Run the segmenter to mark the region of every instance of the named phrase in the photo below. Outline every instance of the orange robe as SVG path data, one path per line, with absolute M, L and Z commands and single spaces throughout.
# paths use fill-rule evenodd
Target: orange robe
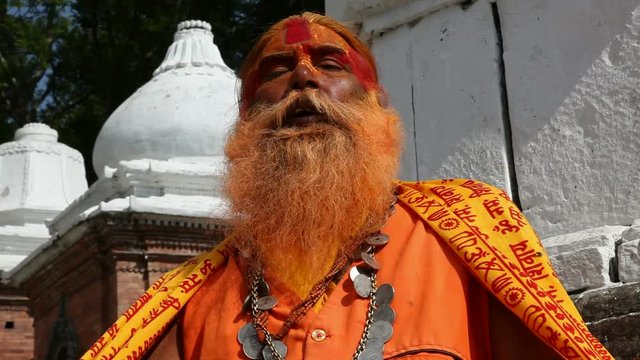
M 397 205 L 396 212 L 382 231 L 390 236 L 390 242 L 375 256 L 382 266 L 377 276 L 378 284 L 391 283 L 395 289 L 395 296 L 391 304 L 397 315 L 392 339 L 385 345 L 384 358 L 412 354 L 431 355 L 440 360 L 443 355 L 456 356 L 463 359 L 491 360 L 489 352 L 487 292 L 455 258 L 455 256 L 417 216 L 404 205 Z M 237 340 L 237 331 L 251 319 L 241 311 L 242 301 L 248 292 L 242 269 L 242 259 L 232 256 L 203 286 L 187 305 L 181 323 L 183 339 L 184 359 L 246 359 Z M 347 272 L 333 290 L 319 312 L 310 310 L 301 321 L 294 326 L 284 340 L 288 347 L 287 359 L 349 359 L 353 355 L 363 330 L 369 300 L 358 297 Z M 273 333 L 277 333 L 290 311 L 301 299 L 284 285 L 266 274 L 266 279 L 279 303 L 270 313 L 268 328 Z M 326 339 L 319 341 L 313 340 L 312 333 L 315 329 L 326 332 Z
M 483 287 L 491 298 L 490 303 L 499 302 L 522 322 L 528 330 L 566 359 L 613 359 L 599 341 L 590 333 L 553 270 L 540 242 L 526 220 L 504 192 L 481 182 L 461 178 L 412 183 L 398 183 L 399 201 L 407 211 L 393 218 L 386 231 L 405 240 L 391 241 L 379 256 L 383 263 L 379 283 L 391 282 L 396 288 L 397 296 L 392 305 L 398 313 L 394 336 L 385 348 L 385 355 L 400 354 L 405 351 L 427 349 L 432 345 L 464 358 L 482 359 L 490 356 L 486 337 L 486 297 L 477 287 Z M 220 346 L 220 354 L 233 356 L 232 337 L 246 320 L 238 313 L 242 296 L 247 292 L 239 278 L 238 264 L 230 258 L 229 238 L 214 249 L 197 256 L 161 277 L 91 347 L 81 359 L 141 359 L 154 347 L 190 301 L 199 301 L 199 306 L 189 306 L 184 316 L 196 325 L 185 324 L 185 355 L 197 355 L 195 344 L 206 346 L 209 352 Z M 292 353 L 319 358 L 349 358 L 361 333 L 365 302 L 356 298 L 343 279 L 318 314 L 309 313 L 288 337 Z M 313 343 L 305 336 L 308 329 L 327 328 L 331 337 L 320 343 Z M 281 299 L 284 312 L 295 300 L 286 296 L 291 292 L 276 284 L 274 291 Z M 320 350 L 334 340 L 339 345 L 334 354 Z M 278 309 L 272 324 L 277 326 L 283 315 Z M 426 283 L 412 283 L 411 279 L 419 277 Z M 220 300 L 210 303 L 207 294 Z M 225 294 L 211 294 L 210 287 Z M 429 359 L 429 353 L 414 357 Z M 226 281 L 227 287 L 215 289 Z M 433 321 L 421 321 L 422 316 Z M 339 310 L 344 316 L 334 315 Z M 235 355 L 239 356 L 239 343 Z

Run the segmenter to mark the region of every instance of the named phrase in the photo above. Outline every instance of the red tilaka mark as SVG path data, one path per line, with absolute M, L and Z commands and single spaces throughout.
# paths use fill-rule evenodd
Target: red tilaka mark
M 293 19 L 287 23 L 287 28 L 285 40 L 285 44 L 290 44 L 308 40 L 312 37 L 311 36 L 308 24 L 304 19 L 297 19 Z
M 352 71 L 362 85 L 366 90 L 376 89 L 380 86 L 377 81 L 377 77 L 374 65 L 370 64 L 366 61 L 362 55 L 353 49 L 349 49 L 348 52 L 349 57 L 351 60 Z
M 375 69 L 360 53 L 352 49 L 348 49 L 348 53 L 343 56 L 336 55 L 341 62 L 350 66 L 353 73 L 365 90 L 380 90 Z M 245 111 L 251 106 L 251 101 L 254 97 L 260 85 L 259 71 L 256 69 L 250 71 L 245 78 L 245 83 L 242 88 L 242 93 L 240 94 L 241 102 L 241 112 Z

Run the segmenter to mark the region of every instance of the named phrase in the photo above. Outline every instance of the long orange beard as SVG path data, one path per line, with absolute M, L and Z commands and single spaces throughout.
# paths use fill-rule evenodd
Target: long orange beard
M 329 270 L 334 261 L 365 234 L 378 230 L 382 225 L 393 196 L 393 183 L 397 171 L 402 135 L 399 118 L 394 111 L 381 107 L 375 93 L 371 92 L 347 103 L 336 103 L 313 91 L 294 92 L 276 105 L 255 107 L 240 118 L 226 145 L 229 167 L 225 182 L 225 192 L 230 201 L 236 245 L 243 252 L 256 254 L 256 261 L 303 297 Z M 282 127 L 287 108 L 301 96 L 327 115 L 328 121 L 301 127 Z

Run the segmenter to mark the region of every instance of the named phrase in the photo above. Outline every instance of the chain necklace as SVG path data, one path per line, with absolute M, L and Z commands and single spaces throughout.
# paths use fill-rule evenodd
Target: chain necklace
M 385 343 L 391 338 L 393 331 L 392 325 L 395 319 L 395 313 L 390 304 L 394 295 L 394 288 L 389 284 L 384 284 L 378 288 L 377 283 L 377 272 L 380 267 L 373 255 L 374 246 L 370 244 L 369 239 L 375 239 L 377 246 L 383 245 L 389 239 L 383 234 L 377 234 L 367 239 L 368 248 L 361 253 L 362 264 L 352 267 L 348 273 L 354 284 L 355 291 L 360 297 L 369 299 L 364 329 L 352 358 L 353 360 L 372 359 L 381 359 Z M 318 291 L 317 287 L 324 285 L 324 290 L 330 281 L 322 281 L 312 289 L 311 294 L 320 294 L 316 296 L 311 296 L 294 308 L 286 320 L 278 334 L 273 334 L 267 330 L 266 325 L 267 311 L 274 307 L 278 301 L 268 294 L 270 289 L 260 274 L 251 277 L 250 293 L 245 301 L 246 306 L 251 314 L 252 321 L 241 328 L 238 334 L 238 340 L 242 345 L 244 354 L 250 359 L 281 360 L 285 359 L 287 351 L 286 345 L 281 341 L 286 335 L 290 329 L 315 303 L 324 291 Z M 260 340 L 258 333 L 263 333 L 264 342 Z M 331 279 L 331 271 L 324 280 Z
M 277 299 L 269 294 L 271 289 L 264 280 L 260 268 L 256 269 L 248 276 L 250 284 L 250 292 L 245 300 L 243 309 L 251 315 L 251 322 L 243 326 L 238 333 L 238 340 L 242 346 L 244 354 L 250 359 L 285 360 L 287 353 L 287 347 L 282 340 L 297 321 L 302 318 L 325 292 L 331 280 L 341 275 L 349 260 L 362 262 L 350 269 L 349 274 L 357 294 L 361 297 L 369 299 L 364 329 L 351 360 L 381 360 L 385 343 L 389 341 L 393 334 L 393 323 L 395 319 L 395 312 L 390 305 L 395 291 L 392 285 L 388 284 L 377 286 L 377 273 L 381 266 L 374 257 L 376 250 L 386 245 L 389 240 L 387 235 L 378 232 L 367 237 L 364 242 L 356 247 L 353 260 L 343 256 L 338 258 L 327 275 L 312 288 L 309 296 L 292 310 L 277 335 L 270 333 L 266 327 L 268 317 L 267 312 L 277 304 Z M 394 211 L 395 201 L 386 215 L 385 221 Z M 264 342 L 260 340 L 259 333 L 263 334 Z

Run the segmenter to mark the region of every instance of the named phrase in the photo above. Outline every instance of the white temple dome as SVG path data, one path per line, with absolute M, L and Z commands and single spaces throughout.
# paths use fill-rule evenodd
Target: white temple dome
M 44 223 L 44 221 L 53 217 L 87 189 L 83 158 L 79 152 L 63 144 L 57 142 L 58 135 L 56 131 L 45 124 L 37 123 L 29 123 L 15 132 L 15 141 L 0 144 L 0 226 L 9 224 L 20 225 L 26 222 Z
M 51 220 L 84 192 L 87 188 L 83 158 L 79 152 L 63 144 L 57 142 L 58 132 L 46 125 L 39 123 L 30 123 L 15 131 L 14 141 L 0 144 L 0 270 L 10 270 L 36 248 L 48 240 L 49 236 L 45 222 Z
M 114 169 L 121 160 L 152 159 L 158 160 L 181 159 L 221 162 L 224 157 L 223 152 L 224 139 L 237 114 L 237 79 L 233 71 L 225 65 L 218 49 L 214 43 L 210 25 L 204 21 L 190 20 L 180 23 L 162 64 L 154 71 L 153 78 L 140 88 L 117 108 L 103 126 L 95 143 L 93 154 L 93 166 L 99 177 L 104 177 L 105 165 Z
M 29 123 L 24 126 L 16 131 L 14 136 L 14 140 L 17 141 L 25 140 L 30 141 L 39 141 L 53 143 L 57 142 L 58 138 L 58 132 L 45 124 L 37 123 Z

